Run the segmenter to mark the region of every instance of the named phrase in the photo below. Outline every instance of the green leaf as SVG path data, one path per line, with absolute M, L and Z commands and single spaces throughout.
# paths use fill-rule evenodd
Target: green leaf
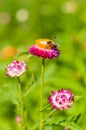
M 58 125 L 60 122 L 65 121 L 65 118 L 62 116 L 58 117 L 60 118 L 54 117 L 48 118 L 45 123 L 45 124 L 49 125 L 56 124 Z
M 29 58 L 33 55 L 31 54 L 29 54 L 27 50 L 26 52 L 22 52 L 19 54 L 15 56 L 17 57 L 26 56 L 25 59 Z
M 19 106 L 19 103 L 16 98 L 15 100 L 15 97 L 11 97 L 10 95 L 9 99 L 13 104 Z
M 75 101 L 79 100 L 85 96 L 86 96 L 86 95 L 81 95 L 83 96 L 76 96 L 74 97 L 74 101 Z
M 46 104 L 41 111 L 49 110 L 50 108 L 50 104 Z
M 68 121 L 63 117 L 58 117 L 60 118 L 55 117 L 53 118 L 51 118 L 47 119 L 46 124 L 51 125 L 56 124 L 54 125 L 58 125 L 69 128 L 72 130 L 82 130 L 82 128 L 76 124 L 76 123 L 72 121 Z
M 28 55 L 28 51 L 24 52 L 22 52 L 17 56 Z
M 75 123 L 73 122 L 65 121 L 61 123 L 60 124 L 60 125 L 71 129 L 72 130 L 82 130 L 82 128 Z

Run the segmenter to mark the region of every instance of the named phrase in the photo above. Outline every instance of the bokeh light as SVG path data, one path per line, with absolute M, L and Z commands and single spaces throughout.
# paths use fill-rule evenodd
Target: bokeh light
M 67 14 L 72 13 L 76 12 L 78 4 L 77 6 L 77 3 L 74 1 L 70 1 L 63 3 L 61 7 L 62 12 L 65 13 L 69 13 Z
M 7 46 L 6 46 L 2 49 L 1 54 L 1 58 L 9 58 L 15 56 L 17 53 L 17 48 L 16 48 L 13 46 L 9 46 L 11 45 Z
M 29 12 L 25 9 L 19 9 L 16 13 L 16 17 L 17 21 L 21 22 L 25 22 L 28 18 L 29 16 Z
M 0 13 L 0 24 L 4 25 L 9 23 L 11 18 L 9 13 L 5 12 L 1 12 L 3 13 Z

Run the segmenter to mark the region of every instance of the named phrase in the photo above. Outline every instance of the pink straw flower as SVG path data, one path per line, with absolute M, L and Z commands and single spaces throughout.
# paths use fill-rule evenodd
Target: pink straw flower
M 63 110 L 67 109 L 71 107 L 74 101 L 73 102 L 74 97 L 74 93 L 73 95 L 69 89 L 66 90 L 62 89 L 60 90 L 59 90 L 56 92 L 52 91 L 51 94 L 52 92 L 52 96 L 49 96 L 48 99 L 53 108 L 61 110 Z
M 30 53 L 36 56 L 41 57 L 44 59 L 50 59 L 55 58 L 59 56 L 59 49 L 58 51 L 57 46 L 52 40 L 48 39 L 39 39 L 37 40 L 36 40 L 35 44 L 30 47 L 29 50 Z
M 22 117 L 19 115 L 16 116 L 16 121 L 17 123 L 21 123 L 22 121 Z
M 6 75 L 12 77 L 18 77 L 24 73 L 27 69 L 26 63 L 24 61 L 20 62 L 16 60 L 15 59 L 12 63 L 7 66 L 6 71 L 7 69 Z

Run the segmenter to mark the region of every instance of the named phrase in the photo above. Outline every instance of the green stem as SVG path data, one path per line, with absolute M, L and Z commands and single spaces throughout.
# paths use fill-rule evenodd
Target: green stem
M 45 118 L 44 120 L 43 118 L 43 124 L 44 122 L 43 126 L 45 124 L 47 119 L 57 110 L 55 109 L 53 109 Z M 35 130 L 38 128 L 39 124 L 35 124 L 37 125 L 32 129 Z
M 31 75 L 31 80 L 29 84 L 27 85 L 27 89 L 24 95 L 25 98 L 28 94 L 29 94 L 33 87 L 34 82 L 35 84 L 36 79 L 32 70 L 30 69 L 32 68 L 29 68 L 32 76 Z
M 43 130 L 44 125 L 43 121 L 44 123 L 43 110 L 42 112 L 43 106 L 43 100 L 44 96 L 43 98 L 44 94 L 44 62 L 45 62 L 43 58 L 42 60 L 41 73 L 41 82 L 40 95 L 40 123 L 39 130 Z
M 46 121 L 46 119 L 48 119 L 56 110 L 57 109 L 53 109 L 46 117 L 44 121 Z
M 21 82 L 19 76 L 18 79 L 18 86 L 20 99 L 20 103 L 21 115 L 22 120 L 21 125 L 21 130 L 25 130 L 24 121 L 24 110 L 23 97 L 21 86 Z
M 44 106 L 41 111 L 43 111 L 51 105 L 49 104 L 48 104 Z
M 53 109 L 45 118 L 43 121 L 43 124 L 46 125 L 46 122 L 49 117 L 54 113 L 56 109 Z

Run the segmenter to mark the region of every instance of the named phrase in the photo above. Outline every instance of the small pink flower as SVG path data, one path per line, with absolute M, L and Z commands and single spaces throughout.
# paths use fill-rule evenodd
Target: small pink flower
M 36 56 L 41 57 L 44 59 L 50 59 L 55 58 L 59 56 L 59 49 L 58 51 L 57 46 L 52 40 L 48 39 L 39 39 L 37 40 L 36 40 L 35 44 L 30 47 L 29 50 L 30 53 Z
M 21 123 L 22 122 L 22 118 L 19 114 L 17 117 L 16 115 L 16 121 L 17 123 Z
M 73 95 L 69 89 L 66 90 L 62 89 L 60 90 L 59 90 L 56 92 L 52 91 L 51 94 L 52 92 L 52 96 L 49 96 L 48 99 L 53 108 L 61 110 L 63 110 L 67 109 L 71 107 L 74 101 L 73 102 L 74 97 L 74 93 Z
M 24 73 L 27 69 L 26 63 L 24 61 L 20 62 L 16 60 L 15 59 L 12 63 L 7 66 L 6 71 L 7 69 L 6 75 L 12 77 L 18 77 Z

